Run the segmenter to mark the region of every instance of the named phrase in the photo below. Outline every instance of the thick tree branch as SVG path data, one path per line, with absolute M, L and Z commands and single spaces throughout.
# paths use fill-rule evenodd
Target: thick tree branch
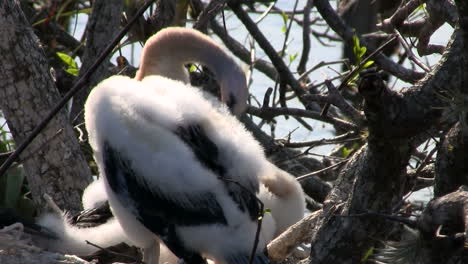
M 87 35 L 86 48 L 82 60 L 83 63 L 80 70 L 80 76 L 83 76 L 85 73 L 94 62 L 95 58 L 104 50 L 110 39 L 117 34 L 120 28 L 120 20 L 123 9 L 123 1 L 117 0 L 113 0 L 109 1 L 95 1 L 90 19 L 87 25 Z M 74 97 L 70 116 L 72 120 L 77 120 L 79 124 L 84 120 L 82 113 L 86 99 L 92 88 L 100 81 L 112 75 L 109 69 L 110 63 L 110 54 L 97 69 L 89 81 L 86 88 L 79 91 Z M 78 119 L 76 117 L 80 115 Z

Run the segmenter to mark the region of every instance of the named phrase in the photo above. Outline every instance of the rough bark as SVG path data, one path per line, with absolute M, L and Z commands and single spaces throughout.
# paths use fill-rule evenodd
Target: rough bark
M 389 90 L 375 79 L 366 84 L 360 91 L 366 101 L 364 109 L 368 120 L 369 134 L 368 144 L 355 154 L 343 170 L 338 181 L 325 202 L 322 215 L 314 231 L 311 242 L 311 254 L 308 263 L 359 263 L 363 255 L 372 245 L 376 239 L 385 239 L 388 225 L 380 219 L 372 217 L 360 217 L 359 214 L 369 211 L 384 213 L 390 213 L 393 205 L 402 197 L 402 176 L 411 153 L 410 138 L 436 124 L 437 120 L 441 117 L 442 111 L 433 107 L 446 105 L 437 94 L 443 93 L 449 89 L 460 90 L 468 80 L 467 65 L 467 50 L 463 48 L 465 39 L 463 32 L 459 29 L 454 32 L 451 41 L 441 60 L 431 73 L 415 87 L 397 93 Z M 338 204 L 342 206 L 338 212 L 330 213 Z
M 116 35 L 120 28 L 120 22 L 124 1 L 118 0 L 113 0 L 109 1 L 94 1 L 93 10 L 87 25 L 87 36 L 86 47 L 82 59 L 83 63 L 80 72 L 80 76 L 84 74 L 108 44 L 111 39 Z M 108 77 L 112 74 L 109 68 L 111 64 L 109 60 L 110 55 L 96 70 L 89 81 L 87 87 L 83 89 L 74 96 L 73 100 L 73 104 L 70 117 L 73 119 L 78 116 L 78 123 L 83 122 L 83 117 L 82 113 L 85 101 L 89 93 L 94 86 L 102 80 Z
M 454 191 L 462 185 L 468 185 L 468 156 L 466 151 L 468 147 L 468 132 L 458 122 L 453 128 L 449 130 L 438 151 L 436 162 L 436 173 L 434 191 L 434 196 L 439 197 Z
M 59 94 L 50 75 L 48 63 L 31 28 L 19 7 L 16 1 L 2 1 L 0 8 L 0 66 L 0 77 L 2 81 L 0 85 L 0 107 L 4 113 L 14 140 L 19 144 L 26 136 L 48 113 L 51 108 L 59 99 Z M 41 208 L 44 203 L 42 197 L 47 192 L 61 208 L 78 210 L 80 206 L 80 199 L 82 191 L 90 181 L 91 177 L 89 169 L 78 142 L 64 110 L 59 113 L 46 128 L 36 138 L 29 147 L 20 157 L 26 173 L 27 178 L 34 202 Z
M 400 179 L 402 172 L 406 167 L 410 151 L 409 146 L 404 147 L 405 143 L 387 140 L 380 143 L 370 142 L 354 155 L 343 170 L 336 185 L 333 189 L 325 202 L 321 218 L 315 226 L 311 241 L 312 245 L 310 259 L 310 263 L 358 263 L 366 250 L 375 242 L 368 237 L 385 237 L 386 223 L 381 219 L 373 217 L 365 217 L 353 216 L 369 211 L 376 212 L 389 213 L 396 197 L 400 197 L 402 193 Z M 337 205 L 341 208 L 336 209 Z

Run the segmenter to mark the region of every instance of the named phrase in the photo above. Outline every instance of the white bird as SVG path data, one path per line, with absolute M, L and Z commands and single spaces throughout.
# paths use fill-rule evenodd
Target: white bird
M 253 246 L 260 208 L 256 196 L 259 190 L 259 175 L 265 174 L 271 167 L 259 145 L 234 116 L 211 96 L 181 82 L 170 78 L 181 79 L 185 73 L 184 64 L 191 62 L 198 62 L 206 66 L 213 72 L 221 87 L 221 100 L 236 114 L 245 109 L 245 100 L 247 92 L 244 74 L 230 57 L 214 42 L 207 37 L 193 30 L 172 28 L 164 30 L 152 37 L 144 47 L 140 69 L 135 80 L 118 75 L 102 81 L 90 94 L 85 106 L 85 121 L 94 155 L 104 181 L 107 195 L 113 212 L 130 240 L 144 249 L 145 261 L 153 264 L 158 256 L 158 237 L 178 257 L 189 263 L 204 263 L 207 257 L 218 263 L 246 263 Z M 272 235 L 274 228 L 274 220 L 268 214 L 263 218 L 264 226 L 260 235 L 255 261 L 260 263 L 266 260 L 262 252 Z
M 271 223 L 269 228 L 275 235 L 279 234 L 292 224 L 302 218 L 304 210 L 304 199 L 301 187 L 292 176 L 274 166 L 270 166 L 260 177 L 262 183 L 258 197 L 265 203 L 266 207 L 272 209 L 271 212 L 276 224 L 276 228 L 272 231 Z M 103 247 L 108 247 L 123 242 L 128 244 L 132 244 L 123 233 L 120 224 L 116 221 L 110 220 L 104 224 L 91 228 L 78 228 L 68 223 L 68 218 L 49 214 L 43 217 L 40 222 L 43 225 L 54 231 L 59 236 L 58 240 L 49 241 L 49 249 L 74 254 L 86 255 L 92 253 L 98 249 L 88 245 L 83 241 L 88 240 L 97 244 Z M 94 207 L 103 202 L 107 199 L 101 181 L 96 181 L 89 186 L 85 191 L 83 195 L 83 205 L 85 209 Z M 233 92 L 223 94 L 228 94 L 235 109 L 234 113 L 240 114 L 245 106 L 245 102 L 246 94 L 238 91 L 228 86 Z M 162 244 L 160 261 L 163 263 L 175 263 L 176 257 Z M 182 70 L 179 74 L 173 75 L 173 78 L 178 78 L 185 82 L 189 81 Z M 212 102 L 222 112 L 226 110 L 209 97 Z M 146 55 L 143 55 L 144 59 L 152 52 L 145 49 Z M 154 42 L 155 37 L 150 40 Z

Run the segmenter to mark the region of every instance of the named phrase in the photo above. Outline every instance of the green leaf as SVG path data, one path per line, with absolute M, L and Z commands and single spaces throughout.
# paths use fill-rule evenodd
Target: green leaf
M 359 56 L 361 48 L 360 46 L 360 42 L 358 37 L 356 36 L 358 35 L 353 35 L 352 39 L 353 41 L 353 52 L 355 56 L 356 60 L 359 60 L 360 56 Z
M 359 147 L 359 144 L 355 143 L 349 148 L 343 147 L 342 150 L 342 157 L 345 158 L 346 158 L 350 155 L 352 151 Z
M 191 64 L 189 68 L 189 72 L 195 72 L 197 69 L 197 67 L 193 64 Z
M 369 67 L 374 64 L 374 61 L 372 60 L 370 60 L 365 63 L 364 64 L 362 67 L 362 69 L 365 69 Z
M 358 35 L 353 35 L 352 39 L 353 41 L 353 47 L 357 48 L 358 50 L 360 47 L 360 42 L 358 37 L 356 36 Z
M 367 50 L 368 49 L 364 46 L 362 47 L 360 47 L 358 56 L 360 57 L 358 58 L 362 58 L 363 57 Z
M 75 62 L 72 57 L 65 53 L 60 52 L 56 52 L 57 56 L 67 65 L 71 68 L 77 68 L 77 64 Z
M 287 24 L 288 19 L 288 15 L 283 11 L 282 10 L 281 15 L 283 19 L 284 24 Z
M 290 64 L 292 62 L 297 58 L 298 54 L 297 51 L 295 54 L 291 55 L 289 55 Z
M 281 29 L 282 33 L 285 33 L 287 29 L 286 30 L 286 26 L 283 26 Z
M 369 248 L 364 255 L 361 260 L 361 263 L 363 263 L 368 260 L 369 257 L 373 254 L 374 248 L 375 247 L 373 247 Z
M 79 72 L 79 69 L 75 68 L 70 68 L 66 69 L 66 71 L 67 72 L 72 75 L 74 76 L 78 76 Z
M 451 144 L 449 144 L 447 148 L 449 152 L 453 152 L 454 148 L 455 147 Z
M 352 149 L 349 149 L 345 147 L 343 147 L 342 150 L 342 157 L 345 158 L 351 153 Z

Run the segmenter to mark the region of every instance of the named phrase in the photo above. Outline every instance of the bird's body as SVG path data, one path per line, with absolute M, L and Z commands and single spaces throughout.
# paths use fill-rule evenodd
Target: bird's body
M 174 80 L 159 76 L 150 76 L 138 81 L 126 77 L 116 76 L 103 81 L 91 92 L 85 107 L 85 121 L 97 163 L 103 175 L 107 194 L 113 211 L 129 238 L 137 245 L 148 249 L 157 236 L 180 258 L 196 262 L 200 256 L 209 257 L 220 263 L 235 262 L 239 259 L 247 259 L 253 245 L 259 212 L 259 205 L 256 199 L 259 187 L 259 176 L 269 165 L 260 146 L 229 111 L 216 105 L 197 89 Z M 263 249 L 272 236 L 266 229 L 274 230 L 274 224 L 270 215 L 264 218 L 264 229 L 260 237 L 259 248 Z
M 177 28 L 163 30 L 148 40 L 143 50 L 140 68 L 135 79 L 119 76 L 108 78 L 95 87 L 89 96 L 85 106 L 85 121 L 90 141 L 105 187 L 110 206 L 126 234 L 134 244 L 145 249 L 145 262 L 156 262 L 160 239 L 176 256 L 189 263 L 204 263 L 207 257 L 218 263 L 247 263 L 254 244 L 258 218 L 262 214 L 258 200 L 260 181 L 263 176 L 278 173 L 278 169 L 268 162 L 260 146 L 231 113 L 238 115 L 244 111 L 248 94 L 245 77 L 235 62 L 213 41 L 197 31 Z M 190 62 L 199 62 L 210 69 L 220 85 L 220 103 L 216 98 L 189 85 L 184 65 Z M 268 241 L 272 239 L 276 229 L 271 215 L 266 214 L 263 219 L 255 261 L 260 263 L 266 260 L 262 252 Z M 274 197 L 265 199 L 275 204 Z M 272 190 L 276 186 L 265 186 Z

